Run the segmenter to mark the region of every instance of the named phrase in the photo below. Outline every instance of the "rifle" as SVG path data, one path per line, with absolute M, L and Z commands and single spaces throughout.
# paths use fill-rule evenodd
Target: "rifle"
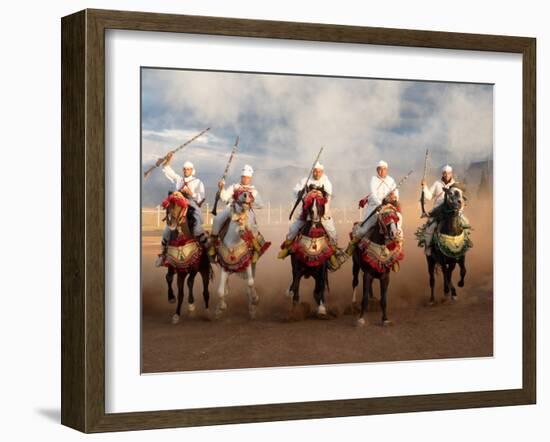
M 425 203 L 424 186 L 422 186 L 420 201 L 422 213 L 421 218 L 429 217 L 425 210 Z M 426 178 L 427 169 L 428 157 L 429 152 L 427 148 L 426 150 L 424 167 L 423 180 L 424 182 Z
M 224 181 L 226 177 L 228 172 L 234 156 L 236 152 L 239 141 L 239 136 L 237 136 L 235 143 L 233 147 L 228 161 L 224 170 L 223 177 L 222 175 L 221 181 Z M 216 193 L 214 204 L 211 213 L 214 216 L 218 215 L 217 214 L 217 206 L 220 199 L 221 193 L 221 189 L 220 191 L 219 187 Z
M 211 129 L 209 127 L 204 130 L 195 136 L 173 150 L 168 152 L 164 157 L 158 159 L 155 164 L 148 169 L 144 174 L 144 179 L 147 179 L 151 174 L 154 169 L 166 163 L 169 154 L 173 154 L 182 149 L 201 136 L 205 133 Z
M 380 204 L 371 212 L 367 218 L 361 222 L 360 227 L 361 227 L 376 213 L 386 204 L 387 204 L 387 198 L 404 183 L 405 180 L 412 174 L 413 170 L 410 170 L 396 185 L 393 189 L 386 194 L 386 195 L 382 200 L 381 204 Z
M 289 220 L 291 220 L 296 209 L 303 197 L 305 192 L 306 192 L 308 183 L 313 173 L 314 167 L 317 162 L 318 162 L 324 147 L 321 147 L 321 148 L 315 160 L 307 178 L 304 184 L 304 186 L 298 193 L 296 201 L 291 211 L 289 216 Z

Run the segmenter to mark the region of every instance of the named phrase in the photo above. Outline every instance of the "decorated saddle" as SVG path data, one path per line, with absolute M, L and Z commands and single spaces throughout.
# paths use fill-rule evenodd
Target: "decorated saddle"
M 329 239 L 323 228 L 312 228 L 308 233 L 308 235 L 301 233 L 296 237 L 291 247 L 291 253 L 295 254 L 300 261 L 307 266 L 314 267 L 322 265 L 336 252 L 329 242 Z
M 177 239 L 169 241 L 166 256 L 164 260 L 164 265 L 167 267 L 172 267 L 178 272 L 188 272 L 194 269 L 198 269 L 199 264 L 202 256 L 203 250 L 199 243 L 196 239 L 182 236 Z
M 215 244 L 217 262 L 228 272 L 235 273 L 243 272 L 250 264 L 254 264 L 264 253 L 270 247 L 271 243 L 266 241 L 260 231 L 256 236 L 250 229 L 246 228 L 241 236 L 241 240 L 235 247 L 227 247 L 219 237 Z
M 363 261 L 371 266 L 375 271 L 382 273 L 391 270 L 395 271 L 399 270 L 399 262 L 404 259 L 404 255 L 403 246 L 401 241 L 384 244 L 378 244 L 364 237 L 358 244 L 358 251 Z
M 461 257 L 466 253 L 468 249 L 472 247 L 472 242 L 469 237 L 469 229 L 464 229 L 460 235 L 454 236 L 443 234 L 436 231 L 434 234 L 432 244 L 436 246 L 445 256 L 457 259 Z
M 461 258 L 469 249 L 473 247 L 473 243 L 470 237 L 471 228 L 469 225 L 463 224 L 463 230 L 461 234 L 457 235 L 449 235 L 438 232 L 440 231 L 436 228 L 433 234 L 431 243 L 429 245 L 437 248 L 445 256 L 456 259 Z M 428 222 L 418 228 L 415 234 L 419 247 L 425 247 L 426 245 L 428 235 L 426 231 L 431 224 L 429 220 Z

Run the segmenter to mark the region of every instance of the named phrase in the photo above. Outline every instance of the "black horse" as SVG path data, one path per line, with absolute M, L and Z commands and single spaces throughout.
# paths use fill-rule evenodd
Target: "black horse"
M 195 311 L 193 289 L 196 276 L 199 272 L 202 276 L 204 305 L 207 312 L 209 305 L 209 284 L 213 277 L 213 270 L 205 248 L 192 235 L 194 218 L 190 215 L 189 210 L 195 210 L 188 205 L 182 194 L 177 191 L 169 194 L 163 205 L 166 209 L 166 222 L 171 230 L 168 242 L 167 252 L 164 263 L 167 268 L 167 272 L 165 277 L 168 287 L 168 302 L 174 304 L 176 299 L 172 285 L 174 278 L 177 274 L 177 284 L 178 294 L 176 311 L 172 318 L 174 324 L 178 324 L 181 314 L 181 308 L 184 298 L 184 285 L 187 278 L 188 293 L 188 315 L 193 315 Z
M 327 310 L 325 304 L 325 291 L 329 288 L 328 273 L 330 266 L 330 258 L 335 252 L 330 243 L 329 238 L 321 222 L 325 212 L 326 194 L 323 189 L 311 189 L 304 199 L 303 206 L 303 215 L 305 219 L 305 223 L 295 239 L 291 250 L 292 281 L 286 295 L 292 297 L 293 307 L 299 303 L 300 282 L 302 278 L 314 278 L 315 284 L 313 295 L 317 305 L 317 316 L 321 318 L 327 318 Z
M 396 209 L 393 205 L 389 204 L 380 209 L 377 215 L 377 223 L 369 230 L 353 252 L 353 279 L 352 283 L 353 291 L 353 297 L 352 304 L 354 304 L 357 287 L 359 283 L 359 271 L 363 270 L 363 291 L 359 317 L 357 321 L 358 327 L 367 324 L 364 316 L 368 309 L 369 297 L 373 298 L 373 281 L 377 278 L 380 282 L 380 302 L 382 313 L 382 325 L 390 325 L 387 315 L 387 294 L 390 281 L 390 272 L 394 266 L 399 266 L 399 261 L 403 258 L 402 245 L 402 234 L 398 226 L 399 217 Z
M 432 243 L 432 250 L 430 255 L 426 256 L 428 265 L 430 289 L 431 288 L 430 305 L 435 304 L 434 292 L 436 267 L 439 266 L 442 270 L 444 281 L 444 292 L 445 296 L 449 296 L 450 291 L 452 301 L 456 300 L 457 292 L 452 280 L 452 275 L 457 263 L 460 269 L 460 279 L 458 283 L 458 287 L 463 287 L 466 273 L 465 259 L 467 250 L 471 247 L 471 242 L 468 237 L 468 231 L 464 228 L 460 214 L 464 204 L 464 199 L 463 192 L 458 186 L 454 185 L 448 189 L 444 189 L 444 200 L 442 204 L 434 209 L 429 215 L 437 225 Z M 451 251 L 441 239 L 447 237 L 462 238 L 456 249 Z

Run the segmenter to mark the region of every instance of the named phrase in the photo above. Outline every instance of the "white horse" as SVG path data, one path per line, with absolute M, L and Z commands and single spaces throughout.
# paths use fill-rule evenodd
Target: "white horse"
M 220 278 L 217 293 L 219 300 L 215 314 L 218 319 L 227 308 L 226 298 L 229 294 L 229 288 L 228 279 L 231 274 L 235 273 L 245 280 L 247 285 L 248 306 L 250 318 L 254 319 L 256 315 L 256 307 L 260 300 L 255 288 L 255 273 L 256 261 L 267 247 L 268 243 L 260 245 L 258 239 L 264 240 L 257 230 L 254 214 L 250 209 L 254 199 L 250 191 L 242 191 L 237 197 L 233 203 L 221 213 L 218 222 L 223 224 L 229 222 L 223 239 L 215 244 L 217 260 L 221 268 Z

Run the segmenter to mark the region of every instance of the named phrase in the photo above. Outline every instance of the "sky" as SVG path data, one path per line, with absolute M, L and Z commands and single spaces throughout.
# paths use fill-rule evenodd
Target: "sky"
M 180 172 L 185 159 L 194 162 L 197 176 L 205 182 L 208 199 L 213 199 L 214 185 L 222 174 L 236 135 L 240 137 L 239 147 L 227 181 L 237 180 L 243 164 L 251 164 L 256 171 L 254 181 L 264 198 L 279 204 L 292 200 L 291 190 L 300 176 L 306 176 L 320 147 L 324 147 L 321 161 L 335 188 L 334 192 L 341 204 L 349 204 L 368 193 L 366 187 L 378 161 L 382 159 L 389 163 L 389 173 L 397 180 L 410 169 L 414 171 L 411 180 L 420 181 L 423 174 L 425 151 L 430 150 L 428 177 L 437 178 L 441 165 L 452 164 L 459 175 L 470 163 L 492 159 L 493 139 L 493 85 L 354 78 L 324 77 L 142 68 L 142 165 L 143 171 L 166 153 L 207 127 L 212 127 L 208 133 L 177 154 L 173 161 L 174 170 Z M 159 169 L 143 183 L 143 205 L 151 206 L 159 203 L 171 186 Z

